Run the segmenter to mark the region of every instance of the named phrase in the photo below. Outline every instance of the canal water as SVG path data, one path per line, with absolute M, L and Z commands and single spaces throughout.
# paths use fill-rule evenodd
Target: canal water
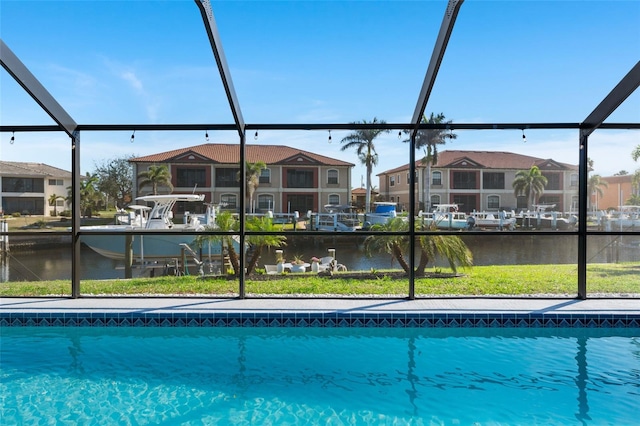
M 517 235 L 513 233 L 488 233 L 484 235 L 465 235 L 461 236 L 474 255 L 474 265 L 553 264 L 576 264 L 578 257 L 578 238 L 574 235 Z M 398 261 L 392 261 L 390 255 L 378 253 L 367 256 L 362 238 L 340 236 L 323 239 L 304 237 L 289 237 L 283 251 L 285 259 L 290 260 L 295 256 L 300 256 L 308 263 L 312 257 L 328 256 L 330 249 L 335 249 L 337 262 L 344 265 L 350 270 L 399 269 Z M 11 250 L 6 258 L 0 262 L 0 282 L 19 281 L 61 280 L 71 279 L 71 245 L 62 244 L 55 248 L 31 249 L 19 249 Z M 640 262 L 640 236 L 593 236 L 588 239 L 588 262 L 599 263 L 626 262 Z M 105 279 L 124 278 L 124 266 L 122 262 L 111 260 L 100 255 L 87 247 L 82 246 L 80 266 L 81 279 Z M 258 264 L 259 268 L 276 263 L 275 248 L 263 253 Z M 428 266 L 447 266 L 446 260 L 439 259 Z

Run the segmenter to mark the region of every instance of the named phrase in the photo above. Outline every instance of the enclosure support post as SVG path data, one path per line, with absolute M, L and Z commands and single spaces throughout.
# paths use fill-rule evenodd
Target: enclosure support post
M 587 151 L 588 135 L 582 130 L 580 130 L 579 161 L 579 195 L 578 240 L 578 299 L 586 299 L 587 295 L 587 290 L 586 286 L 587 278 L 587 226 L 588 190 L 588 155 Z

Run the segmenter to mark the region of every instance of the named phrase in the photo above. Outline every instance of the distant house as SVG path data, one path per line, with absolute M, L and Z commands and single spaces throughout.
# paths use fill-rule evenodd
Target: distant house
M 0 161 L 0 201 L 1 209 L 4 214 L 11 214 L 16 213 L 34 215 L 52 216 L 55 210 L 59 213 L 69 207 L 64 199 L 67 195 L 67 188 L 72 185 L 72 173 L 67 171 L 41 163 Z M 54 195 L 58 196 L 55 207 L 49 205 L 49 199 Z
M 273 211 L 284 213 L 298 211 L 302 215 L 309 211 L 319 212 L 327 204 L 348 204 L 351 198 L 350 190 L 352 163 L 347 162 L 291 147 L 279 145 L 248 145 L 246 147 L 246 161 L 250 163 L 261 161 L 267 166 L 259 178 L 259 185 L 254 195 L 253 206 L 247 206 L 247 210 L 259 212 Z M 195 192 L 205 194 L 205 201 L 220 204 L 223 208 L 235 211 L 239 208 L 240 182 L 237 177 L 240 167 L 240 148 L 238 144 L 217 144 L 209 143 L 131 159 L 134 166 L 134 176 L 147 169 L 152 164 L 166 164 L 169 168 L 175 193 L 188 193 Z M 144 188 L 136 195 L 145 195 L 151 192 L 151 188 Z M 201 207 L 195 205 L 186 207 L 195 211 Z M 138 185 L 133 189 L 138 191 Z
M 423 199 L 424 175 L 426 168 L 420 161 L 416 161 L 416 199 L 419 203 L 419 208 L 425 210 L 439 204 L 458 204 L 460 210 L 465 212 L 480 211 L 519 210 L 527 208 L 527 198 L 522 196 L 516 197 L 512 185 L 516 173 L 521 170 L 528 170 L 533 166 L 538 166 L 548 183 L 538 204 L 555 204 L 555 210 L 561 211 L 578 210 L 578 166 L 563 163 L 550 159 L 539 158 L 507 152 L 448 150 L 438 153 L 438 163 L 431 166 L 430 187 L 430 199 L 426 207 Z M 409 199 L 409 164 L 378 173 L 379 181 L 380 197 L 388 201 L 398 202 L 400 208 L 407 208 Z
M 633 178 L 632 174 L 625 175 L 602 177 L 602 180 L 606 182 L 608 186 L 599 186 L 603 193 L 603 195 L 595 194 L 591 194 L 591 201 L 590 205 L 593 210 L 602 210 L 613 209 L 617 210 L 620 206 L 625 205 L 632 195 L 640 195 L 640 189 L 635 187 L 632 182 Z
M 365 211 L 366 197 L 366 188 L 361 187 L 352 189 L 351 194 L 351 204 L 357 208 Z M 372 202 L 377 199 L 378 195 L 377 191 L 371 190 L 371 198 Z

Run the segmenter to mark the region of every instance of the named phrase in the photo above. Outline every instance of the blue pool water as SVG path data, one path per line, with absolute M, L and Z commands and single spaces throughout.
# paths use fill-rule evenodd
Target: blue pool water
M 640 331 L 636 329 L 434 329 L 206 328 L 106 328 L 9 327 L 1 329 L 0 406 L 1 424 L 51 424 L 176 425 L 317 424 L 337 425 L 348 424 L 523 425 L 638 424 L 640 401 Z

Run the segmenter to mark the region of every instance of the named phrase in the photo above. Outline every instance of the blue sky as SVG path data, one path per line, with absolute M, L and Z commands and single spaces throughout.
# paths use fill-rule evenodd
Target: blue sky
M 211 2 L 243 116 L 247 123 L 344 123 L 377 118 L 392 123 L 405 123 L 412 117 L 447 3 L 443 0 L 411 1 L 217 1 Z M 232 118 L 198 9 L 193 1 L 58 1 L 2 0 L 0 7 L 0 36 L 76 121 L 81 124 L 230 123 Z M 464 1 L 426 111 L 442 112 L 455 123 L 582 122 L 640 58 L 640 1 Z M 578 164 L 578 131 L 528 130 L 525 144 L 520 131 L 457 131 L 458 138 L 443 148 L 507 151 Z M 129 131 L 105 133 L 82 132 L 82 172 L 92 171 L 96 163 L 128 154 L 143 155 L 205 143 L 203 132 L 138 132 L 132 145 Z M 70 171 L 69 139 L 59 134 L 15 134 L 16 143 L 9 144 L 11 134 L 3 133 L 0 138 L 1 160 L 44 162 Z M 640 131 L 596 131 L 591 138 L 588 155 L 595 160 L 595 172 L 607 176 L 623 169 L 632 172 L 640 166 L 629 158 L 631 150 L 640 143 Z M 340 140 L 348 132 L 333 131 L 330 145 L 327 131 L 260 131 L 257 143 L 295 146 L 355 163 L 352 184 L 358 187 L 365 172 L 353 153 L 340 151 Z M 0 123 L 7 125 L 54 124 L 3 69 L 0 75 Z M 374 174 L 408 163 L 408 148 L 394 132 L 381 136 L 376 143 L 380 159 Z M 607 121 L 640 122 L 640 94 L 637 90 Z M 209 142 L 238 143 L 236 132 L 209 132 Z

